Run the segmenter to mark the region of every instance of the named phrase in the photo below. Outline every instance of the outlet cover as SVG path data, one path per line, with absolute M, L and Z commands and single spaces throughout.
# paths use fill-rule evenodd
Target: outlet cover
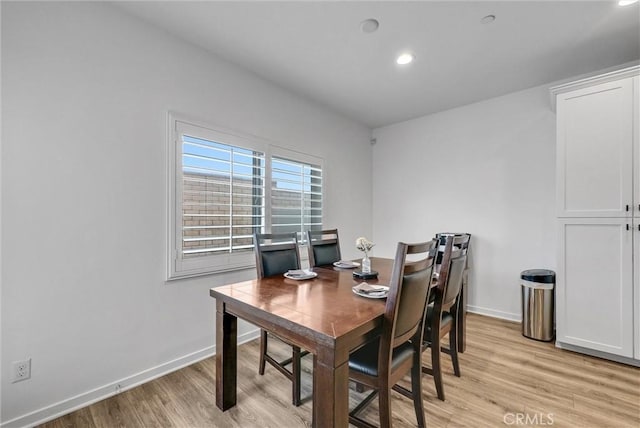
M 25 380 L 30 379 L 31 375 L 31 358 L 20 361 L 14 361 L 12 365 L 12 383 L 14 383 Z

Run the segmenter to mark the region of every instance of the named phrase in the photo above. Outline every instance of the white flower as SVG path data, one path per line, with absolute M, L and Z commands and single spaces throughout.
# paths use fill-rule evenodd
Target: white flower
M 356 241 L 356 247 L 357 249 L 366 253 L 372 249 L 375 244 L 364 237 L 358 237 Z

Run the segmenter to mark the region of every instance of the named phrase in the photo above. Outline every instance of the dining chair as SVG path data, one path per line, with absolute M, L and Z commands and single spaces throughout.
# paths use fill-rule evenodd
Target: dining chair
M 398 243 L 385 309 L 380 336 L 350 354 L 349 361 L 349 376 L 353 380 L 374 390 L 349 413 L 349 423 L 361 427 L 374 427 L 370 424 L 357 416 L 378 394 L 380 428 L 391 428 L 391 388 L 413 400 L 418 426 L 424 428 L 425 422 L 421 384 L 421 347 L 424 324 L 425 308 L 428 297 L 436 252 L 436 240 L 427 242 L 415 244 Z M 396 383 L 411 371 L 411 391 Z
M 470 245 L 471 235 L 470 233 L 461 233 L 443 232 L 439 232 L 441 233 L 436 233 L 435 238 L 439 242 L 438 251 L 438 255 L 436 261 L 436 265 L 440 265 L 442 261 L 444 254 L 444 250 L 446 243 L 446 238 L 452 236 L 459 237 L 458 242 L 457 240 L 453 247 L 458 247 L 459 249 L 463 249 L 468 250 Z
M 470 243 L 472 235 L 468 233 L 455 233 L 446 232 L 436 234 L 436 238 L 439 242 L 439 248 L 442 249 L 439 253 L 436 265 L 440 264 L 442 258 L 447 236 L 465 236 L 468 238 L 461 243 L 461 249 L 467 251 L 467 256 L 463 279 L 462 287 L 457 304 L 457 331 L 458 353 L 463 353 L 466 349 L 466 317 L 467 311 L 466 309 L 469 290 L 470 258 L 469 252 L 470 248 Z M 435 292 L 431 294 L 435 297 Z
M 458 299 L 462 286 L 462 280 L 466 263 L 469 236 L 447 236 L 437 285 L 434 289 L 435 297 L 434 302 L 427 305 L 425 325 L 423 336 L 423 351 L 431 347 L 431 367 L 422 366 L 422 372 L 433 376 L 438 398 L 444 401 L 445 397 L 442 379 L 441 360 L 441 353 L 450 354 L 455 375 L 460 378 L 460 372 L 457 348 L 457 321 Z M 449 337 L 449 348 L 441 347 L 440 342 L 448 333 Z
M 307 246 L 308 250 L 310 267 L 328 265 L 341 260 L 341 254 L 338 233 L 338 229 L 332 229 L 328 230 L 313 231 L 309 230 L 307 233 Z
M 258 278 L 284 274 L 290 270 L 300 269 L 300 259 L 298 249 L 297 233 L 279 234 L 254 234 L 254 249 Z M 289 343 L 272 333 L 268 334 L 266 330 L 261 329 L 260 336 L 260 351 L 259 374 L 264 375 L 265 367 L 267 362 L 287 377 L 292 383 L 292 403 L 296 406 L 301 405 L 301 358 L 309 352 L 303 351 L 298 347 Z M 268 336 L 273 336 L 292 347 L 292 356 L 282 361 L 278 361 L 268 353 Z M 291 369 L 286 369 L 287 365 L 291 365 Z

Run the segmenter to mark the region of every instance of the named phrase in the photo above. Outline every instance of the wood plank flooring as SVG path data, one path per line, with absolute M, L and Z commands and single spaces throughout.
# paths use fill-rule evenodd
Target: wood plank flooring
M 467 351 L 460 355 L 462 377 L 455 378 L 446 354 L 443 361 L 446 402 L 437 399 L 432 378 L 426 375 L 422 378 L 427 424 L 431 427 L 483 427 L 506 426 L 603 427 L 640 428 L 640 369 L 555 348 L 552 344 L 522 338 L 520 324 L 469 314 Z M 297 408 L 291 406 L 290 383 L 272 368 L 268 367 L 264 376 L 258 376 L 258 341 L 240 346 L 238 354 L 238 405 L 224 414 L 214 404 L 214 386 L 215 366 L 213 357 L 45 424 L 43 428 L 80 427 L 267 427 L 282 428 L 311 426 L 311 356 L 305 357 L 302 388 L 303 405 Z M 394 393 L 393 400 L 394 427 L 412 427 L 416 425 L 412 401 Z M 363 415 L 376 424 L 377 404 L 375 400 Z M 352 408 L 363 395 L 351 390 L 350 397 Z M 428 364 L 430 356 L 427 350 L 422 360 Z

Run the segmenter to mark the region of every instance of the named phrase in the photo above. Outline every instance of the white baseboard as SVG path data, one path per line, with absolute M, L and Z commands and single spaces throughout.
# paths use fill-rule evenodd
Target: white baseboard
M 0 424 L 0 428 L 32 427 L 57 418 L 64 415 L 145 383 L 215 355 L 215 345 L 191 353 L 159 365 L 75 396 L 13 419 Z M 255 329 L 238 336 L 238 344 L 245 343 L 259 337 L 259 330 Z
M 522 320 L 522 315 L 517 313 L 511 313 L 507 312 L 499 311 L 493 309 L 476 306 L 471 305 L 467 305 L 467 311 L 470 312 L 495 318 L 505 319 L 510 321 L 521 322 Z

